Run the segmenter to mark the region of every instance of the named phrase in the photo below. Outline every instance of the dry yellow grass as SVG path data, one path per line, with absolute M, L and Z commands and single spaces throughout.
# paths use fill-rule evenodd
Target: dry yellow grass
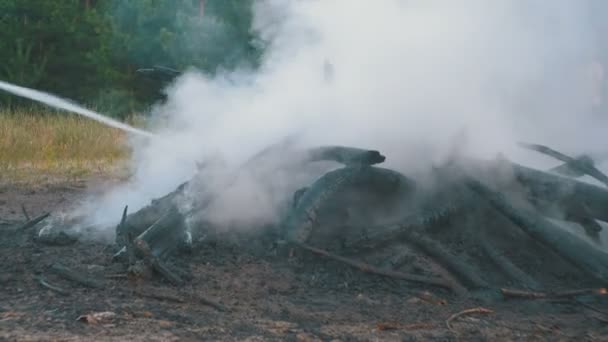
M 124 172 L 129 152 L 124 132 L 76 115 L 50 112 L 44 113 L 29 111 L 18 111 L 16 112 L 0 112 L 0 182 L 29 182 L 78 179 L 94 174 L 116 176 Z

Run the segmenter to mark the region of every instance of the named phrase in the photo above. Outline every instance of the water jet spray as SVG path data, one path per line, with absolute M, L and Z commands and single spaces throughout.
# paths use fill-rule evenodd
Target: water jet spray
M 111 127 L 117 128 L 129 133 L 147 137 L 156 137 L 153 133 L 148 132 L 131 126 L 80 106 L 68 100 L 47 93 L 24 87 L 0 81 L 0 89 L 15 95 L 33 100 L 55 108 L 75 113 L 94 120 Z

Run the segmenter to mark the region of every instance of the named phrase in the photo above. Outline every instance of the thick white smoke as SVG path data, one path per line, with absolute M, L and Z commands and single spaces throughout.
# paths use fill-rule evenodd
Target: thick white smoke
M 168 102 L 154 111 L 159 125 L 154 129 L 164 138 L 135 145 L 134 165 L 136 172 L 131 182 L 114 189 L 95 203 L 96 219 L 118 219 L 122 208 L 127 203 L 133 211 L 170 191 L 194 174 L 197 161 L 222 159 L 222 174 L 234 169 L 252 155 L 271 144 L 294 134 L 304 146 L 330 144 L 349 145 L 379 150 L 387 156 L 387 166 L 409 173 L 418 172 L 458 148 L 465 154 L 474 157 L 494 157 L 497 152 L 528 162 L 542 157 L 517 149 L 515 143 L 520 140 L 546 144 L 568 152 L 598 151 L 606 119 L 592 112 L 597 88 L 593 75 L 585 72 L 596 59 L 596 46 L 585 3 L 574 0 L 470 0 L 450 1 L 416 0 L 268 0 L 256 2 L 255 28 L 268 45 L 261 68 L 255 72 L 238 70 L 211 78 L 191 70 L 167 89 Z M 216 190 L 224 194 L 211 211 L 218 221 L 257 222 L 271 221 L 275 215 L 276 194 L 257 184 L 260 178 L 243 177 L 228 189 L 216 181 Z M 284 175 L 266 174 L 269 183 L 289 184 Z

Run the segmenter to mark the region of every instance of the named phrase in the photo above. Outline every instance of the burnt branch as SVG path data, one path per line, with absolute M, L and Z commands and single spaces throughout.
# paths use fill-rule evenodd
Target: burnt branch
M 104 288 L 105 286 L 101 281 L 93 279 L 85 275 L 75 271 L 63 265 L 56 263 L 51 266 L 51 271 L 62 277 L 66 279 L 77 283 L 86 287 L 98 289 Z
M 353 267 L 363 272 L 368 273 L 375 274 L 388 277 L 438 287 L 440 287 L 454 291 L 454 284 L 439 278 L 421 276 L 389 270 L 382 270 L 368 264 L 348 258 L 333 254 L 329 252 L 309 245 L 305 243 L 293 243 L 297 246 L 318 255 L 326 257 Z

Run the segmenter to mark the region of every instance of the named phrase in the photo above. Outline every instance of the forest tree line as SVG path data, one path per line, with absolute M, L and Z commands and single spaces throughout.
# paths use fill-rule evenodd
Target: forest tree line
M 53 93 L 80 102 L 116 116 L 125 115 L 143 108 L 160 98 L 164 80 L 144 76 L 138 69 L 159 65 L 177 70 L 193 67 L 211 74 L 223 69 L 231 69 L 237 66 L 256 67 L 263 48 L 250 31 L 252 16 L 252 0 L 0 0 L 0 80 Z M 31 102 L 0 93 L 0 107 L 31 106 Z

